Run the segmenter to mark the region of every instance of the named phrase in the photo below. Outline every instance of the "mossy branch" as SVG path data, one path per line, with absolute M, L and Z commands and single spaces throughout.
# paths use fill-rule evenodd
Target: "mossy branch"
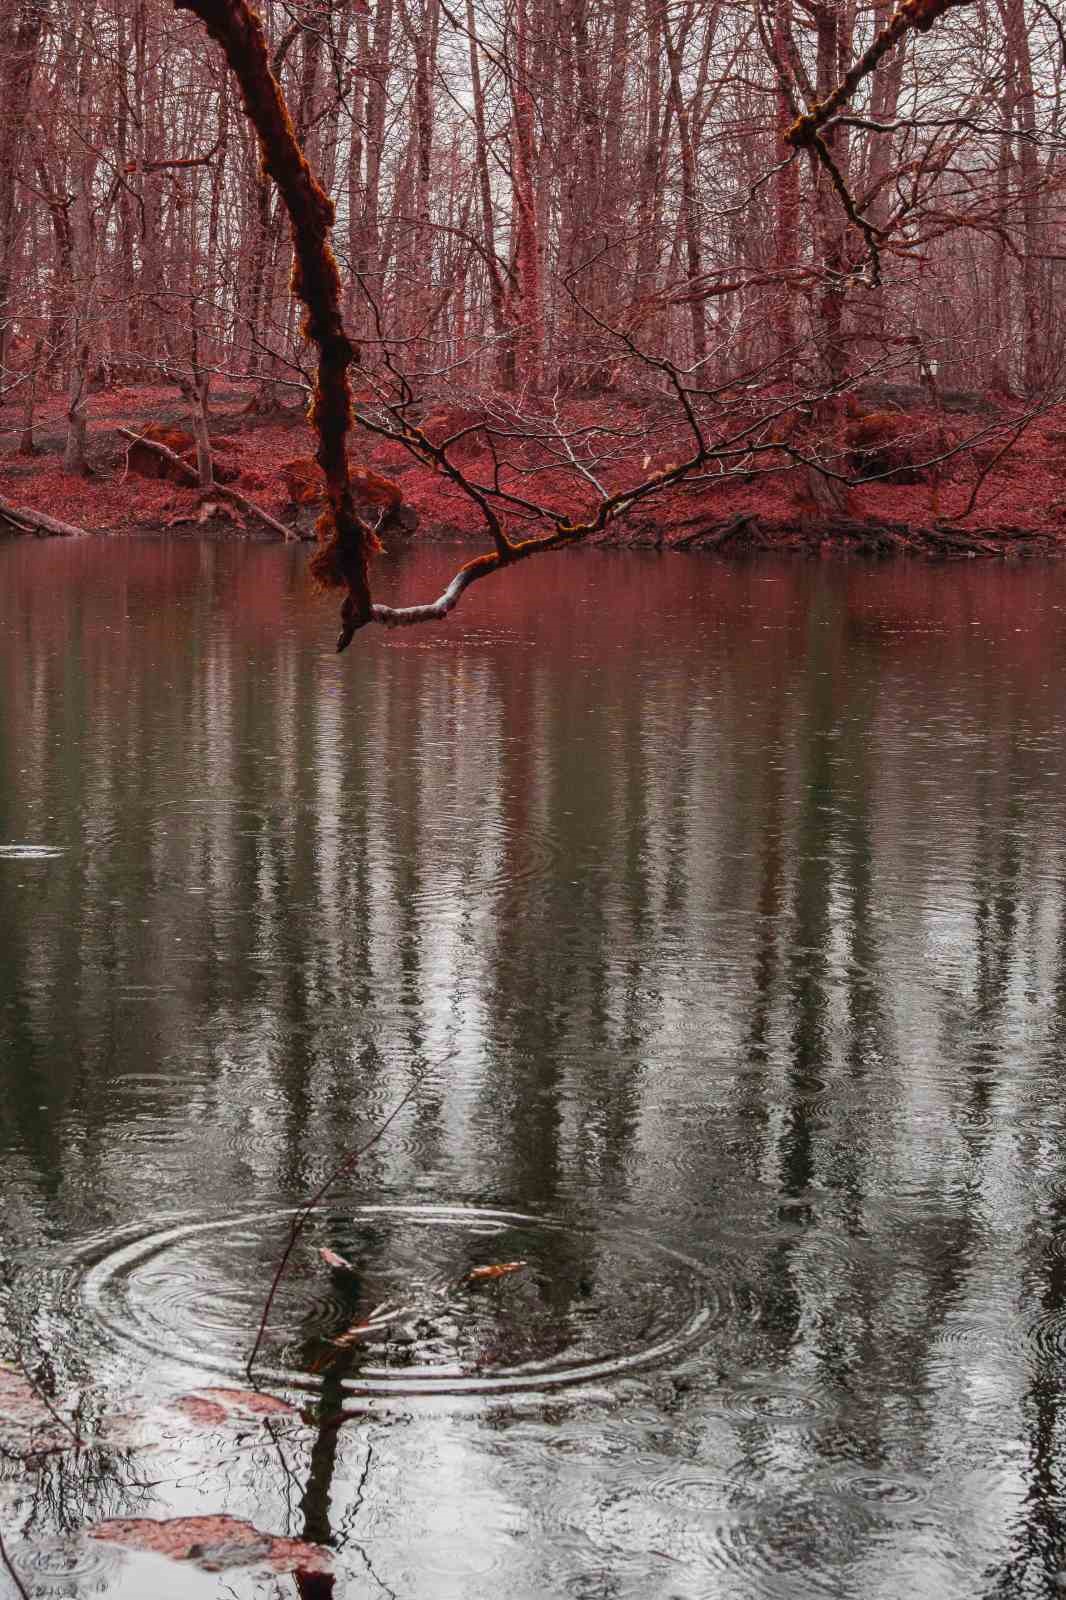
M 261 19 L 244 0 L 174 0 L 175 9 L 192 12 L 221 46 L 239 86 L 245 111 L 258 136 L 263 169 L 276 183 L 289 215 L 294 253 L 292 291 L 307 307 L 301 331 L 318 349 L 318 369 L 308 416 L 318 436 L 317 459 L 325 475 L 328 503 L 317 525 L 319 547 L 310 565 L 313 574 L 325 587 L 347 587 L 337 648 L 343 651 L 357 629 L 372 620 L 368 558 L 379 542 L 354 509 L 347 454 L 347 437 L 352 423 L 352 393 L 348 369 L 360 356 L 342 326 L 340 273 L 329 240 L 335 217 L 334 205 L 314 175 L 301 149 L 279 82 L 272 71 Z
M 862 216 L 820 131 L 829 122 L 842 110 L 864 78 L 874 72 L 883 58 L 911 28 L 926 33 L 947 10 L 957 6 L 971 4 L 974 0 L 900 0 L 891 18 L 824 101 L 814 103 L 807 113 L 797 116 L 784 141 L 795 149 L 807 146 L 826 170 L 850 221 L 864 235 L 870 255 L 872 286 L 882 283 L 878 230 Z

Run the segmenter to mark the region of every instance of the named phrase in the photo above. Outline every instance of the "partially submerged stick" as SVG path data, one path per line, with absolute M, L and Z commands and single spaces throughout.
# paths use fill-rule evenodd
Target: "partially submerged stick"
M 421 1073 L 367 1141 L 342 1159 L 316 1191 L 299 1208 L 293 1218 L 288 1237 L 265 1300 L 256 1337 L 245 1367 L 246 1374 L 251 1380 L 253 1367 L 264 1337 L 275 1297 L 292 1252 L 308 1221 L 331 1187 L 354 1167 L 360 1158 L 378 1142 L 390 1125 L 410 1100 L 422 1082 Z M 456 1051 L 447 1054 L 439 1064 L 443 1064 L 454 1056 Z

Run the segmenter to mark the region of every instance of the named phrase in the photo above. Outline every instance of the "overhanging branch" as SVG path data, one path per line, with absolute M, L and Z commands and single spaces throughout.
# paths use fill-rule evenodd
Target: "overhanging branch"
M 347 437 L 352 421 L 352 393 L 348 369 L 359 357 L 342 324 L 340 275 L 329 239 L 335 219 L 334 205 L 315 177 L 301 149 L 279 82 L 272 71 L 261 21 L 245 0 L 174 0 L 175 8 L 195 14 L 221 46 L 240 88 L 244 108 L 258 135 L 264 171 L 276 182 L 289 215 L 294 253 L 292 291 L 307 307 L 301 331 L 318 349 L 318 367 L 309 416 L 318 436 L 317 458 L 325 476 L 328 502 L 317 527 L 319 547 L 311 563 L 313 575 L 326 587 L 346 587 L 337 648 L 343 650 L 358 629 L 372 619 L 367 557 L 378 547 L 376 537 L 354 510 L 347 455 Z

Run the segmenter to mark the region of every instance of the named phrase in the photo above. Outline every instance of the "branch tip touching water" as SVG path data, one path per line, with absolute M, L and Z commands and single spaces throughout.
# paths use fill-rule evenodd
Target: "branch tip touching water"
M 275 1297 L 292 1252 L 310 1217 L 333 1185 L 354 1167 L 360 1158 L 378 1142 L 421 1085 L 428 1069 L 424 1067 L 415 1077 L 405 1093 L 365 1142 L 342 1158 L 315 1192 L 299 1206 L 293 1218 L 287 1239 L 265 1299 L 255 1339 L 245 1366 L 246 1377 L 252 1381 L 254 1365 L 264 1339 Z M 459 1053 L 453 1048 L 435 1063 L 442 1067 Z

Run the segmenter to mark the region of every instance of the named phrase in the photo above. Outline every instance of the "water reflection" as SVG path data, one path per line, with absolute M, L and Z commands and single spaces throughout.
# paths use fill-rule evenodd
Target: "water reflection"
M 0 1513 L 39 1548 L 103 1516 L 232 1513 L 334 1549 L 343 1593 L 802 1596 L 1051 1594 L 1063 1566 L 1060 1392 L 1066 1355 L 1062 1055 L 1066 1024 L 1062 763 L 1066 576 L 1053 571 L 752 565 L 587 554 L 475 592 L 464 612 L 434 633 L 369 638 L 338 663 L 296 552 L 219 545 L 83 543 L 0 547 L 0 1135 L 8 1361 L 46 1351 L 58 1400 L 86 1391 L 105 1420 L 137 1407 L 147 1419 L 131 1443 L 93 1446 L 130 1450 L 141 1510 L 62 1450 L 47 1469 L 71 1480 L 33 1513 L 19 1461 L 0 1485 Z M 333 1281 L 308 1244 L 280 1319 L 275 1363 L 313 1387 L 313 1408 L 275 1437 L 224 1410 L 215 1445 L 173 1416 L 173 1396 L 234 1379 L 283 1233 L 235 1219 L 282 1217 L 414 1083 L 413 1102 L 331 1205 L 313 1242 L 359 1258 Z M 360 1233 L 354 1220 L 383 1205 L 401 1217 L 509 1212 L 536 1220 L 498 1246 L 535 1264 L 489 1304 L 456 1287 L 469 1261 L 456 1236 L 382 1223 Z M 331 1344 L 384 1297 L 413 1296 L 416 1354 Z M 416 1358 L 443 1382 L 401 1400 L 356 1383 L 368 1371 L 403 1372 Z M 453 553 L 428 551 L 389 574 L 398 591 L 432 589 Z M 521 1377 L 503 1396 L 469 1384 L 494 1359 Z M 134 1593 L 144 1577 L 118 1563 L 109 1590 Z M 544 1380 L 578 1350 L 573 1388 Z

